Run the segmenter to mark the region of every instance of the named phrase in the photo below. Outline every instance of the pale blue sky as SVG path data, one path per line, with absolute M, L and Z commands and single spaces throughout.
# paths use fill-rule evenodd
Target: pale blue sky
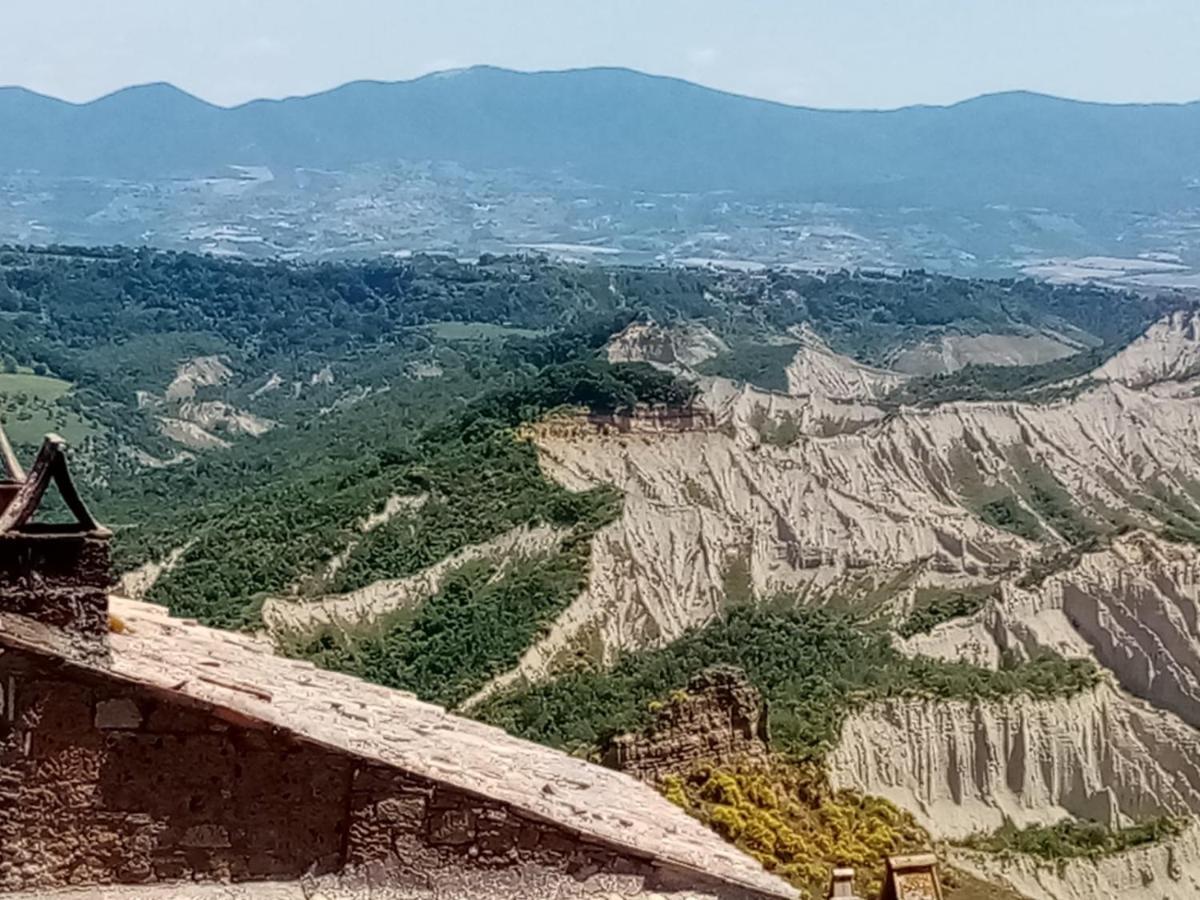
M 911 103 L 947 103 L 985 92 L 1022 88 L 1078 98 L 1114 101 L 1180 101 L 1200 98 L 1200 0 L 0 0 L 0 84 L 19 84 L 66 99 L 85 100 L 135 82 L 168 81 L 219 104 L 313 92 L 357 78 L 400 80 L 435 70 L 485 62 L 524 70 L 614 64 L 675 76 L 742 93 L 813 106 L 889 107 Z

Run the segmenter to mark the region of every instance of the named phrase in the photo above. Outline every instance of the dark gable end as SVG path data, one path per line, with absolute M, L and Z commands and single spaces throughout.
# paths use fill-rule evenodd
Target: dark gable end
M 95 521 L 76 489 L 68 470 L 65 440 L 55 435 L 47 436 L 28 474 L 24 473 L 0 429 L 0 459 L 5 477 L 0 483 L 0 612 L 14 613 L 59 629 L 96 652 L 103 652 L 103 640 L 108 631 L 108 591 L 111 586 L 110 561 L 110 532 Z M 67 524 L 41 524 L 33 521 L 51 486 L 57 489 L 75 521 Z

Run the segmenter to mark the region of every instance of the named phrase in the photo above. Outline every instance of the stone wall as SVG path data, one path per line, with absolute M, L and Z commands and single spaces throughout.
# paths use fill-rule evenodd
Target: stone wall
M 358 893 L 394 897 L 434 898 L 573 897 L 606 893 L 630 897 L 687 886 L 687 895 L 739 898 L 745 894 L 709 885 L 702 874 L 660 868 L 635 852 L 602 845 L 494 801 L 295 739 L 227 712 L 182 704 L 177 698 L 86 672 L 49 659 L 7 650 L 0 659 L 0 893 L 95 885 L 320 880 L 359 886 Z
M 675 695 L 657 711 L 653 722 L 643 733 L 619 736 L 605 749 L 604 764 L 654 783 L 666 774 L 684 772 L 702 762 L 721 763 L 766 757 L 768 747 L 767 708 L 760 694 L 740 669 L 718 666 L 701 672 L 690 681 L 686 690 Z
M 16 613 L 74 634 L 96 638 L 107 633 L 108 590 L 111 586 L 109 558 L 109 537 L 105 534 L 84 533 L 40 532 L 32 525 L 30 530 L 0 534 L 0 612 Z

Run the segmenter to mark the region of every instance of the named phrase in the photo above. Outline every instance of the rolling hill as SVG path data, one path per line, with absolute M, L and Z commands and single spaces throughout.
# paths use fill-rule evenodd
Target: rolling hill
M 838 111 L 798 108 L 725 93 L 673 79 L 613 68 L 531 73 L 480 67 L 395 83 L 355 82 L 317 95 L 218 108 L 162 83 L 131 88 L 79 106 L 14 88 L 0 89 L 0 172 L 34 171 L 59 177 L 106 176 L 144 181 L 174 176 L 219 174 L 229 165 L 342 170 L 355 165 L 406 160 L 450 161 L 471 169 L 513 169 L 542 174 L 563 173 L 587 183 L 629 191 L 676 192 L 727 191 L 780 198 L 876 205 L 935 204 L 948 207 L 995 204 L 1073 209 L 1182 203 L 1200 182 L 1200 166 L 1192 149 L 1200 142 L 1200 104 L 1108 106 L 1024 93 L 989 95 L 948 107 L 914 107 L 888 111 Z

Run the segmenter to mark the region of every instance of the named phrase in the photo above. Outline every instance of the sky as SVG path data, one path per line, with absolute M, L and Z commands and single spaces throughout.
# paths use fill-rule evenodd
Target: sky
M 888 108 L 916 103 L 949 103 L 987 92 L 1024 89 L 1081 99 L 1118 102 L 1181 101 L 1200 99 L 1200 0 L 0 0 L 0 84 L 15 84 L 74 101 L 85 101 L 131 84 L 167 81 L 218 105 L 321 91 L 357 79 L 403 80 L 434 71 L 485 63 L 525 70 L 618 65 L 683 78 L 730 91 L 802 105 L 847 108 Z

